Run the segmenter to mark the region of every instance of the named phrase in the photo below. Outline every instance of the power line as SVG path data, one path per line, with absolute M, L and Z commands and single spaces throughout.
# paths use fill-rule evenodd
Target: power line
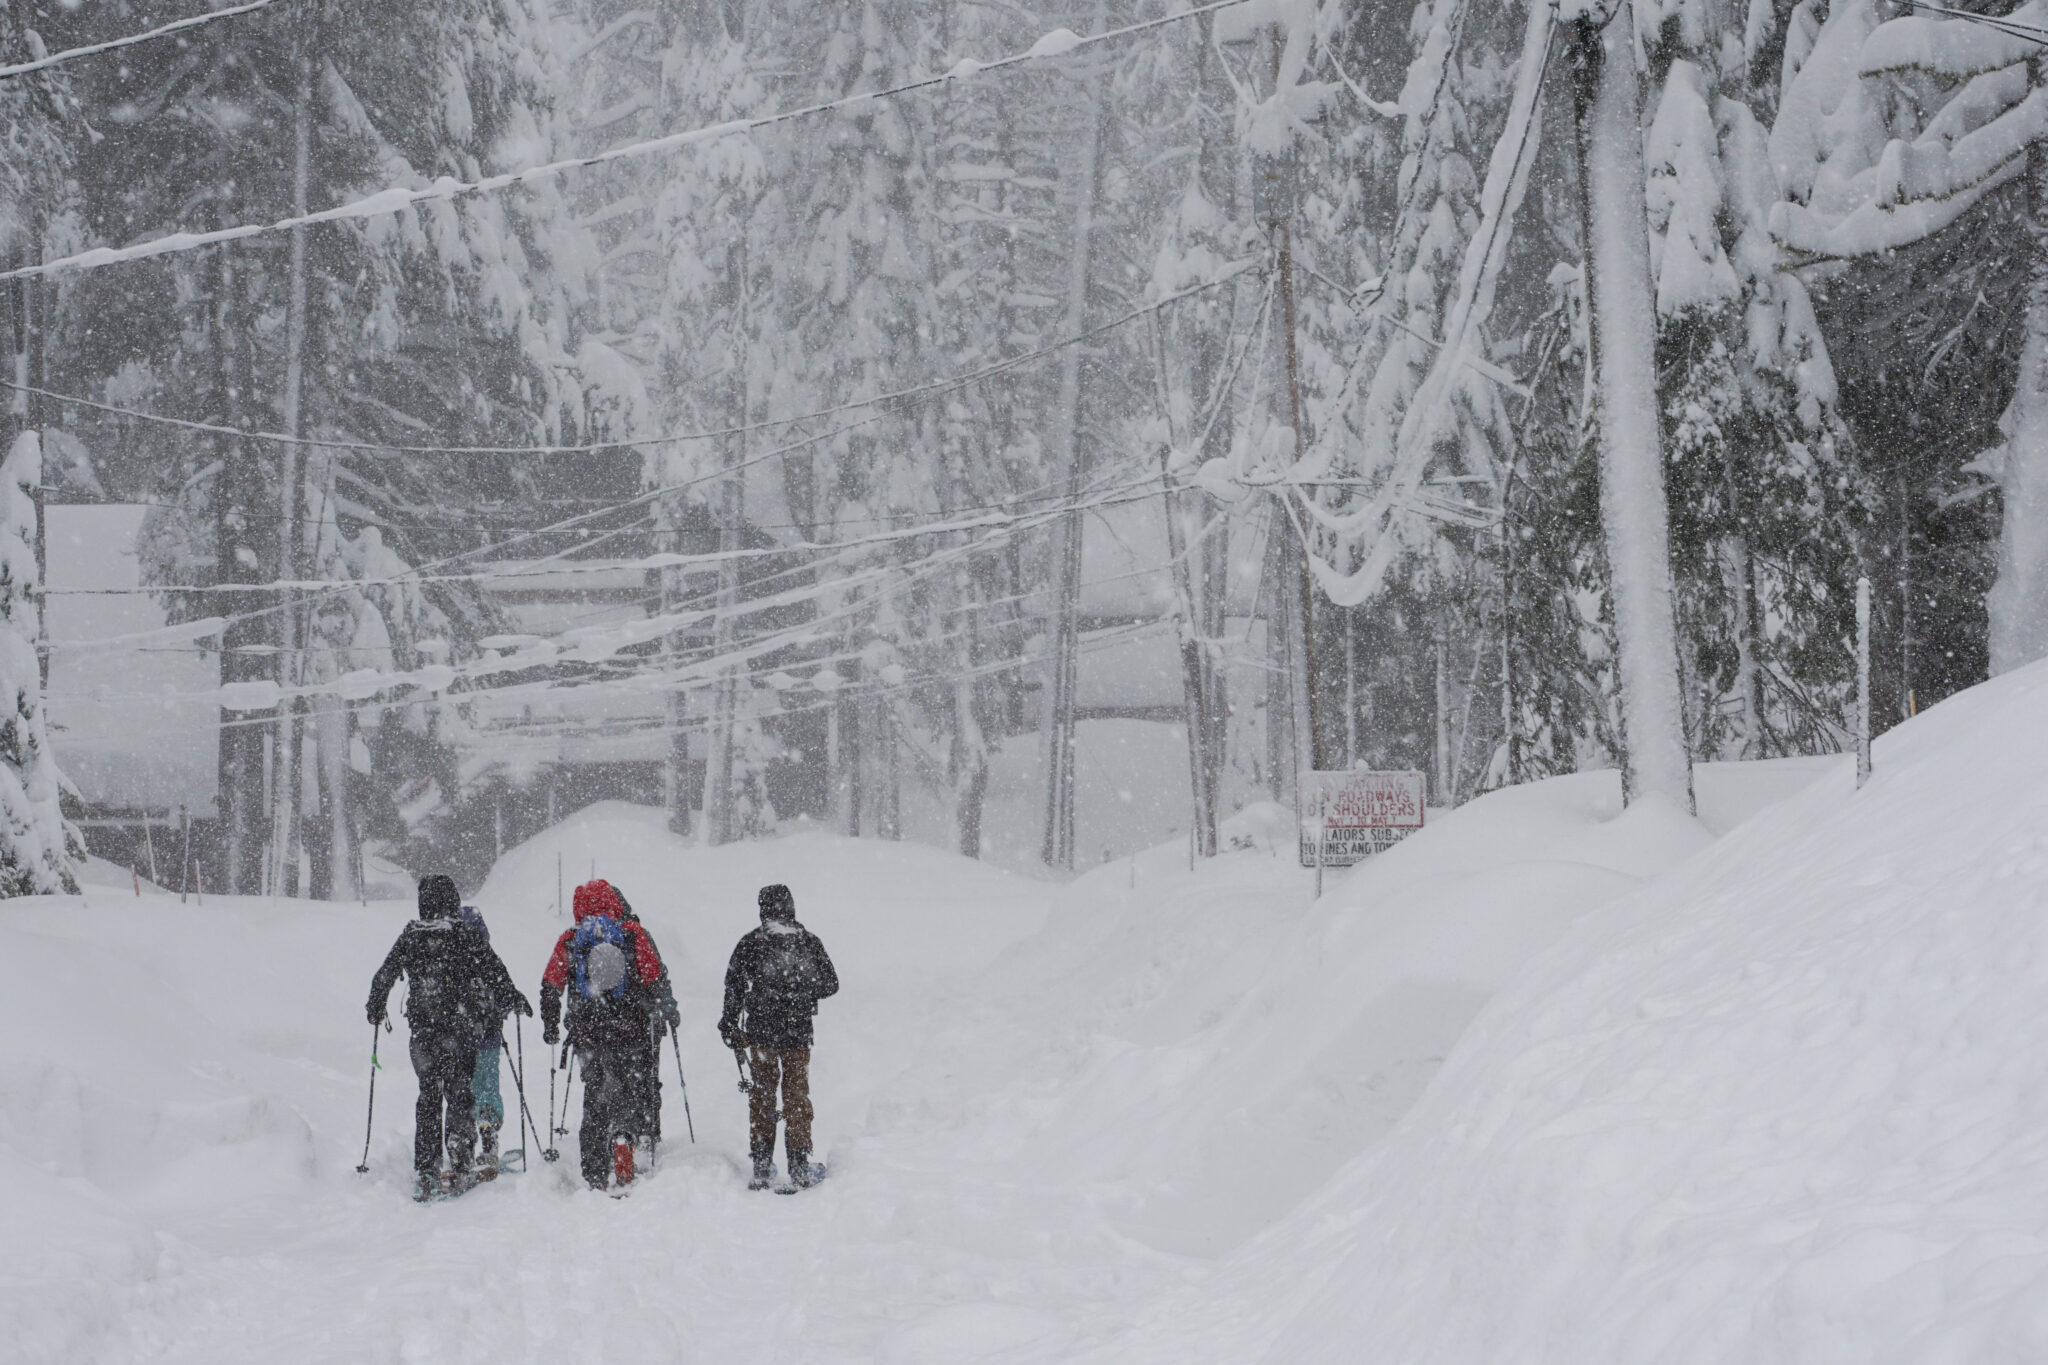
M 1901 0 L 1907 7 L 1948 17 L 1981 24 L 2002 33 L 2041 45 L 2048 45 L 2048 30 L 2025 24 L 2006 16 L 1991 15 L 1950 8 L 1917 0 Z
M 0 79 L 16 77 L 50 68 L 81 58 L 127 47 L 221 20 L 265 9 L 284 0 L 252 0 L 246 3 L 189 17 L 143 32 L 67 50 L 22 63 L 0 67 Z
M 1033 350 L 966 371 L 868 397 L 853 399 L 800 414 L 717 429 L 570 445 L 502 446 L 396 445 L 361 440 L 300 436 L 165 416 L 44 389 L 0 378 L 0 387 L 117 416 L 203 433 L 280 444 L 355 451 L 388 456 L 423 455 L 545 455 L 586 454 L 747 435 L 907 399 L 934 396 L 989 379 L 1095 338 L 1186 299 L 1231 282 L 1260 265 L 1257 258 L 1246 258 L 1216 277 L 1178 290 L 1075 334 L 1056 339 Z
M 945 73 L 769 115 L 731 120 L 649 139 L 585 156 L 563 159 L 467 182 L 444 176 L 420 189 L 393 187 L 342 205 L 271 222 L 199 232 L 176 233 L 119 248 L 102 247 L 0 273 L 0 281 L 108 266 L 326 223 L 378 217 L 398 213 L 419 203 L 489 193 L 583 168 L 652 155 L 937 86 L 1034 61 L 1051 58 L 1248 2 L 1244 0 L 1216 0 L 1212 3 L 1083 37 L 1063 28 L 1045 34 L 1027 50 L 985 63 L 965 58 Z

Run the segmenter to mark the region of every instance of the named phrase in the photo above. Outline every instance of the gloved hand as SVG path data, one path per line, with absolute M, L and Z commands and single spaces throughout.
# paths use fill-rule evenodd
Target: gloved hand
M 543 1039 L 544 1043 L 551 1046 L 559 1042 L 559 1028 L 553 1024 L 548 1024 L 543 1031 Z
M 682 1020 L 680 1011 L 678 1007 L 672 1005 L 666 1010 L 665 1017 L 671 1031 L 679 1034 Z
M 744 1050 L 745 1042 L 740 1032 L 737 1021 L 721 1019 L 718 1028 L 721 1040 L 728 1049 L 736 1051 Z
M 369 1004 L 366 1009 L 368 1021 L 373 1027 L 384 1023 L 386 1015 L 384 1008 L 376 1004 Z
M 517 1012 L 527 1017 L 533 1017 L 534 1013 L 532 1005 L 522 994 L 517 1000 L 515 1008 Z

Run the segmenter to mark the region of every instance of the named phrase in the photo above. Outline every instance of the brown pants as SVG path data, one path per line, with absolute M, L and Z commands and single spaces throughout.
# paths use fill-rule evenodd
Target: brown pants
M 773 1154 L 780 1093 L 780 1116 L 785 1122 L 785 1152 L 808 1156 L 811 1149 L 812 1108 L 808 1082 L 809 1048 L 781 1049 L 751 1046 L 747 1049 L 752 1081 L 749 1099 L 750 1133 L 750 1156 L 759 1159 Z

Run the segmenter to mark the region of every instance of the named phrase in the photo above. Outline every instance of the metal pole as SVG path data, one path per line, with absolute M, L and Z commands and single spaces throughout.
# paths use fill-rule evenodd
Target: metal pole
M 1325 857 L 1325 839 L 1327 826 L 1326 793 L 1319 788 L 1317 805 L 1316 868 L 1316 896 L 1319 900 L 1323 894 Z
M 368 1170 L 368 1158 L 373 1127 L 375 1078 L 380 1066 L 378 1058 L 379 1024 L 372 1022 L 373 1041 L 366 1122 L 365 1146 L 362 1159 L 356 1169 L 358 1174 L 365 1174 Z M 383 1027 L 388 1031 L 390 1026 L 386 1020 Z
M 1857 784 L 1859 788 L 1868 781 L 1872 770 L 1871 748 L 1870 635 L 1871 584 L 1866 575 L 1858 579 L 1856 588 L 1857 744 Z
M 678 1071 L 678 1077 L 686 1114 L 686 1122 L 691 1142 L 695 1145 L 694 1125 L 687 1094 L 687 1085 L 680 1056 L 679 1039 L 672 1028 L 670 1034 Z

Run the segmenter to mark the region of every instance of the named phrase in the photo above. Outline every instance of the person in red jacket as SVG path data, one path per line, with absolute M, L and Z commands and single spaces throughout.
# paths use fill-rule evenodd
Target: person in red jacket
M 560 936 L 547 965 L 539 997 L 545 1040 L 551 1046 L 560 1039 L 558 1024 L 566 1001 L 568 1034 L 584 1075 L 584 1107 L 579 1136 L 581 1173 L 592 1189 L 605 1189 L 608 1178 L 624 1187 L 634 1176 L 633 1146 L 645 1121 L 646 1020 L 650 1002 L 665 974 L 654 944 L 637 923 L 627 920 L 619 893 L 601 878 L 577 887 L 573 902 L 575 927 Z

